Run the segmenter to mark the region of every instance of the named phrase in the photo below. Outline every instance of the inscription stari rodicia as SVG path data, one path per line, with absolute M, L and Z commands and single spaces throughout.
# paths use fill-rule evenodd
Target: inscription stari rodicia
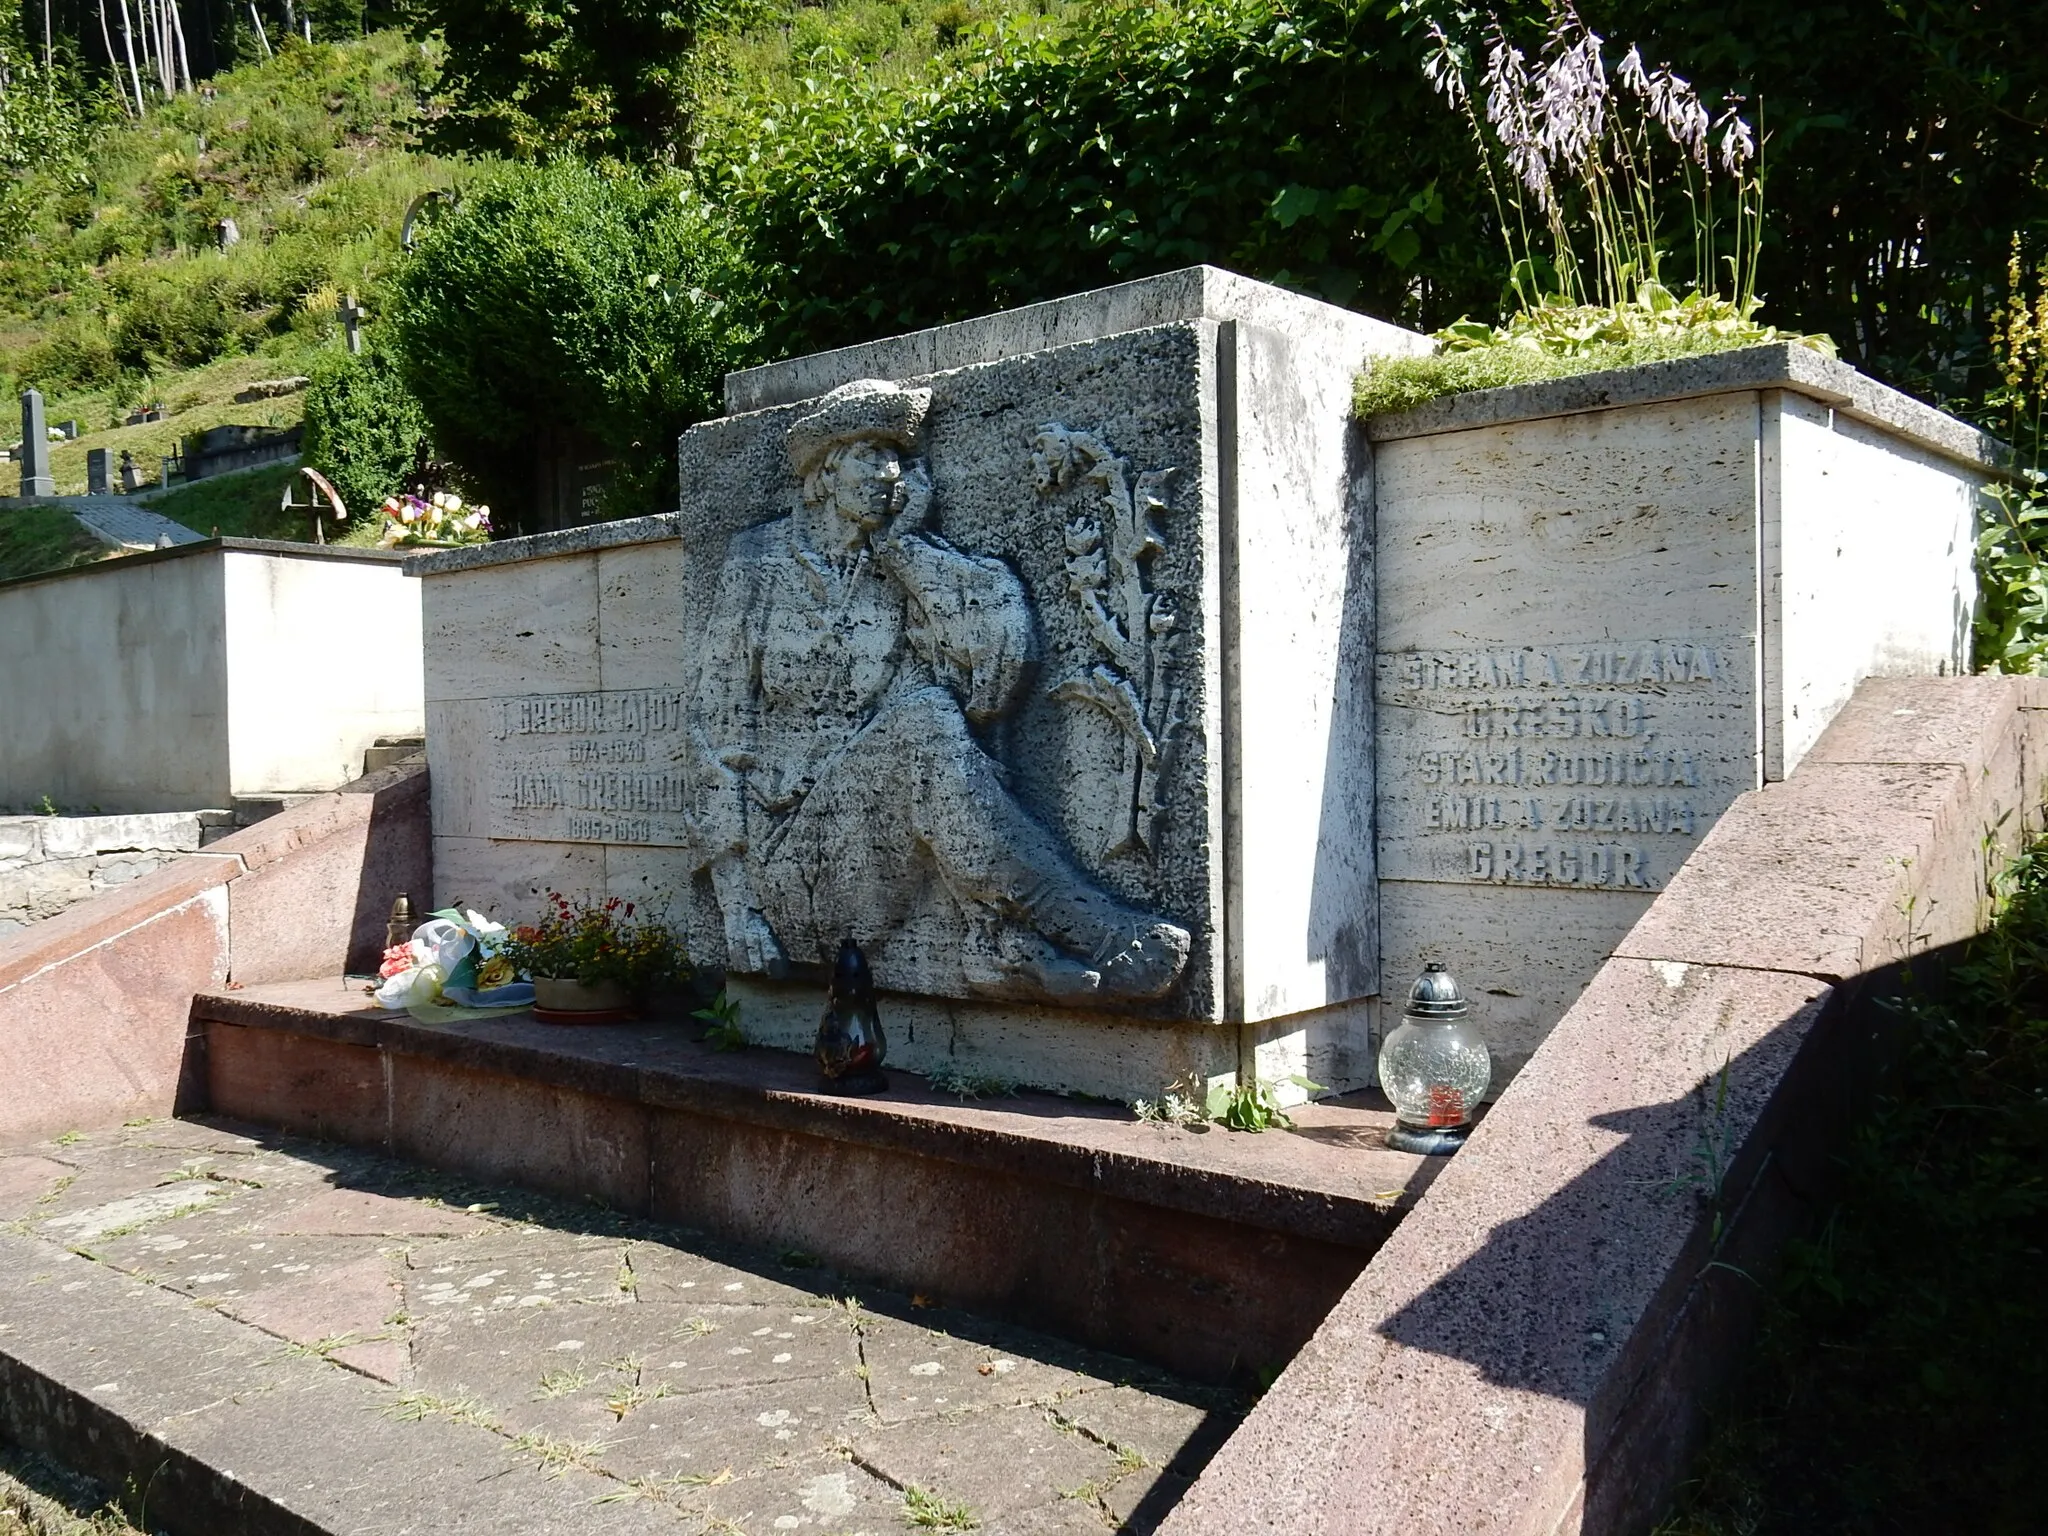
M 1661 889 L 1715 815 L 1749 783 L 1751 768 L 1710 754 L 1713 718 L 1746 704 L 1732 684 L 1724 649 L 1703 640 L 1596 641 L 1580 645 L 1398 653 L 1381 658 L 1382 727 L 1399 733 L 1382 788 L 1390 854 L 1382 873 L 1393 878 L 1643 892 Z

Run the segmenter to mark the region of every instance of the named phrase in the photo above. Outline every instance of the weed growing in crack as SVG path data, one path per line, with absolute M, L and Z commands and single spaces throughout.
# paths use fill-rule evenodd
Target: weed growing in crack
M 542 1375 L 532 1400 L 554 1399 L 571 1394 L 588 1385 L 588 1377 L 579 1369 L 552 1370 Z
M 455 1423 L 472 1425 L 494 1431 L 501 1431 L 501 1422 L 483 1404 L 473 1398 L 449 1399 L 425 1391 L 407 1391 L 401 1393 L 382 1410 L 386 1416 L 405 1422 L 419 1422 L 433 1417 Z
M 604 1448 L 603 1441 L 573 1441 L 541 1432 L 529 1432 L 516 1437 L 511 1441 L 514 1450 L 534 1457 L 542 1470 L 555 1477 L 561 1477 L 574 1470 L 601 1471 L 596 1459 Z
M 980 1521 L 972 1509 L 964 1503 L 946 1503 L 937 1495 L 913 1484 L 904 1487 L 904 1518 L 909 1525 L 921 1529 L 962 1532 L 979 1529 Z

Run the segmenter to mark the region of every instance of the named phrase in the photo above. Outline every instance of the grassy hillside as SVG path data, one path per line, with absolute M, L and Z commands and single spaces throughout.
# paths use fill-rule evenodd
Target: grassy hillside
M 287 39 L 275 59 L 231 70 L 137 123 L 113 122 L 95 140 L 81 165 L 32 179 L 14 201 L 29 210 L 24 233 L 0 250 L 0 389 L 41 388 L 51 422 L 78 420 L 82 437 L 52 447 L 52 471 L 60 494 L 84 492 L 88 449 L 131 453 L 147 485 L 186 436 L 223 423 L 288 427 L 302 417 L 302 394 L 237 405 L 233 397 L 254 381 L 307 373 L 322 350 L 339 346 L 342 296 L 357 293 L 375 325 L 381 283 L 402 257 L 399 234 L 406 206 L 424 190 L 460 188 L 481 166 L 420 151 L 420 129 L 436 109 L 437 50 L 388 31 L 358 40 L 307 45 Z M 818 68 L 857 67 L 881 82 L 913 81 L 980 24 L 1016 14 L 1058 20 L 1077 7 L 1060 0 L 737 0 L 706 38 L 697 63 L 701 132 L 726 133 L 801 92 Z M 279 534 L 276 477 L 246 477 L 170 495 L 162 509 L 202 531 Z M 78 553 L 23 535 L 4 564 L 14 573 L 46 546 L 53 562 Z M 134 407 L 161 404 L 164 421 L 124 426 Z M 0 468 L 0 495 L 14 493 L 14 468 Z M 240 239 L 222 241 L 229 220 Z
M 411 142 L 435 73 L 433 56 L 394 33 L 355 42 L 283 48 L 276 59 L 217 76 L 203 93 L 167 104 L 143 122 L 115 124 L 97 139 L 81 172 L 36 183 L 29 229 L 0 259 L 0 377 L 10 393 L 33 384 L 45 393 L 50 421 L 78 420 L 81 439 L 53 447 L 53 469 L 59 493 L 83 493 L 88 448 L 132 452 L 148 483 L 157 479 L 159 460 L 190 434 L 221 423 L 286 426 L 298 420 L 303 402 L 295 395 L 237 405 L 233 395 L 255 380 L 304 373 L 319 348 L 336 345 L 343 294 L 370 295 L 398 256 L 403 209 L 422 190 L 459 181 L 468 168 L 415 152 Z M 165 420 L 133 428 L 120 425 L 133 407 L 163 405 Z M 240 239 L 223 240 L 229 220 Z

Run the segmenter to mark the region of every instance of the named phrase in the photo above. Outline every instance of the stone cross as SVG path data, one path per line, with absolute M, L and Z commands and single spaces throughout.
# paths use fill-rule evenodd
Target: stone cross
M 121 452 L 120 465 L 121 488 L 124 493 L 131 493 L 140 489 L 141 483 L 139 469 L 135 463 L 132 452 L 125 449 Z
M 360 354 L 362 349 L 360 323 L 364 316 L 354 294 L 350 292 L 344 300 L 340 312 L 344 324 L 347 349 L 351 354 Z
M 87 455 L 87 495 L 105 495 L 111 493 L 111 451 L 103 447 L 89 449 Z
M 51 471 L 44 401 L 39 391 L 30 388 L 21 394 L 22 422 L 22 462 L 19 491 L 22 496 L 53 496 L 55 492 Z

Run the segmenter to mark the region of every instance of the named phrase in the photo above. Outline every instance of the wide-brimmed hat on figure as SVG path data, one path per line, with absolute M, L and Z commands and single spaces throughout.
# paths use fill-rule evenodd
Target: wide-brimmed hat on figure
M 844 443 L 864 440 L 885 442 L 905 454 L 916 452 L 931 402 L 930 389 L 909 388 L 884 380 L 864 379 L 844 384 L 822 397 L 814 408 L 798 418 L 789 429 L 789 455 L 798 475 L 807 475 L 819 466 L 831 449 Z

